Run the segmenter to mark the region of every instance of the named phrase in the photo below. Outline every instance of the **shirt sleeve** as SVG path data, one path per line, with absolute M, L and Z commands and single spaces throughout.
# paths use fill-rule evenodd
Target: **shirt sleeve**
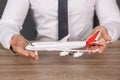
M 28 11 L 29 7 L 29 0 L 7 0 L 7 3 L 5 8 L 1 19 L 0 20 L 0 41 L 3 46 L 8 49 L 10 48 L 10 44 L 9 43 L 11 39 L 11 37 L 15 34 L 19 34 L 21 29 L 22 29 L 22 25 L 24 21 Z
M 120 39 L 120 12 L 118 7 L 117 2 L 116 0 L 96 0 L 96 4 L 95 7 L 98 18 L 100 22 L 101 27 L 102 26 L 105 26 L 108 30 L 109 35 L 112 37 L 112 41 L 116 41 L 119 37 Z

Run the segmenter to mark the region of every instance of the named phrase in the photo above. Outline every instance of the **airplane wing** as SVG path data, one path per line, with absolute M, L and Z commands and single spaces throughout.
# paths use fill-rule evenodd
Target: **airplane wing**
M 73 51 L 84 52 L 96 52 L 100 50 L 98 49 L 94 50 L 70 50 L 68 51 L 72 51 L 75 52 Z
M 68 35 L 64 37 L 64 38 L 59 41 L 61 42 L 67 42 L 70 36 L 70 34 L 68 34 Z
M 72 50 L 64 51 L 60 52 L 60 56 L 72 55 L 74 55 L 72 56 L 76 58 L 81 56 L 86 52 L 98 52 L 100 50 L 98 49 L 94 50 Z

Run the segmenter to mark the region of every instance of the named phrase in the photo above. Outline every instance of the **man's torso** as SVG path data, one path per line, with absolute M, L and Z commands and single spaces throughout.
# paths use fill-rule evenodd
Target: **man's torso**
M 93 25 L 93 19 L 95 3 L 96 0 L 68 0 L 68 16 L 69 26 L 70 40 L 84 40 L 87 36 L 91 30 L 93 26 L 92 23 Z M 33 11 L 35 19 L 37 26 L 38 35 L 38 39 L 43 40 L 57 40 L 58 38 L 58 0 L 30 0 L 31 7 Z

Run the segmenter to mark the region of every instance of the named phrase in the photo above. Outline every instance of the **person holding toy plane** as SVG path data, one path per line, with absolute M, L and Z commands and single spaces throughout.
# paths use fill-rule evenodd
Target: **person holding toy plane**
M 80 41 L 85 40 L 95 33 L 97 31 L 101 31 L 101 34 L 99 38 L 99 43 L 103 45 L 101 46 L 95 45 L 87 47 L 85 49 L 92 50 L 99 48 L 99 52 L 97 53 L 102 53 L 106 46 L 106 42 L 108 41 L 112 42 L 118 40 L 119 37 L 120 39 L 120 30 L 119 32 L 120 26 L 120 12 L 116 2 L 116 0 L 8 0 L 3 14 L 1 19 L 0 20 L 0 41 L 2 44 L 6 49 L 10 49 L 14 52 L 19 55 L 33 58 L 34 60 L 38 60 L 40 56 L 36 55 L 33 51 L 26 50 L 25 48 L 28 44 L 28 42 L 20 33 L 21 28 L 22 30 L 22 24 L 23 24 L 29 8 L 31 8 L 33 12 L 33 16 L 35 21 L 37 25 L 36 29 L 38 33 L 37 36 L 36 40 L 45 41 L 57 41 L 61 39 L 65 36 L 69 34 L 70 34 L 69 41 Z M 93 29 L 93 21 L 94 11 L 96 12 L 99 20 L 100 24 Z M 60 30 L 64 31 L 60 33 Z M 61 29 L 62 25 L 63 29 Z M 67 29 L 66 33 L 65 29 Z

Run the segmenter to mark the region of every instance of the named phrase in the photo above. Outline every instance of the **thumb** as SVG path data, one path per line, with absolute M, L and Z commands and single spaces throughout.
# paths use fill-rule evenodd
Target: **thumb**
M 9 43 L 11 45 L 16 45 L 17 43 L 18 42 L 14 39 L 11 39 Z
M 109 35 L 107 30 L 103 31 L 102 30 L 102 35 L 105 40 L 107 41 L 111 41 L 112 39 L 110 35 Z

